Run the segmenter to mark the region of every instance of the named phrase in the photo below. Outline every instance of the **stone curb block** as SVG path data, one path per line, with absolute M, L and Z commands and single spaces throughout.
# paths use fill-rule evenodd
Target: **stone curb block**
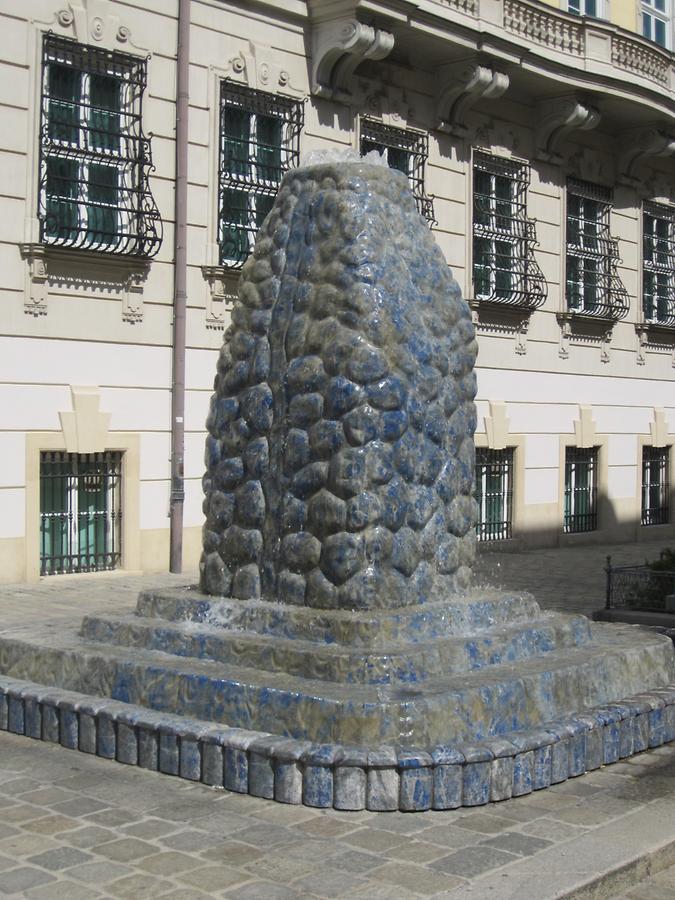
M 163 713 L 110 699 L 97 698 L 0 675 L 0 729 L 132 765 L 279 802 L 345 810 L 399 810 L 411 812 L 477 806 L 526 794 L 675 740 L 675 684 L 614 702 L 526 731 L 503 734 L 466 745 L 436 747 L 431 751 L 385 746 L 374 749 L 307 742 Z

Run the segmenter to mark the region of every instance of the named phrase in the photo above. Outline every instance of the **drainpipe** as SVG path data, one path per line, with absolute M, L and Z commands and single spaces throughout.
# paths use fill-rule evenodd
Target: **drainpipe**
M 170 572 L 179 574 L 182 570 L 182 549 L 184 490 L 184 438 L 187 272 L 187 172 L 188 150 L 188 111 L 190 0 L 179 0 L 178 18 L 176 102 L 176 149 L 175 216 L 172 379 L 170 530 Z

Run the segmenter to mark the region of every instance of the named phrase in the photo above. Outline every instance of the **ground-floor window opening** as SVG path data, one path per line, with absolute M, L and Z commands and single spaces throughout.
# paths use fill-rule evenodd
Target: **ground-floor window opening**
M 567 447 L 565 459 L 564 518 L 564 533 L 576 533 L 597 530 L 597 491 L 598 447 L 589 448 Z
M 498 450 L 486 448 L 476 448 L 476 496 L 479 512 L 479 520 L 476 526 L 478 541 L 493 541 L 510 539 L 512 535 L 513 450 L 509 448 Z
M 642 456 L 642 491 L 641 524 L 646 526 L 653 525 L 668 524 L 670 518 L 669 513 L 669 447 L 644 446 Z
M 40 453 L 40 575 L 47 575 L 111 570 L 119 567 L 121 556 L 121 475 L 122 453 L 117 451 L 89 454 L 77 454 L 58 451 L 46 451 Z

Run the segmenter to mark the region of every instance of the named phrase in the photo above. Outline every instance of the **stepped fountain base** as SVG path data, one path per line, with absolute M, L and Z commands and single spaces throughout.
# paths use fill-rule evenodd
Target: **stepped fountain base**
M 421 810 L 473 806 L 526 794 L 675 739 L 675 675 L 671 642 L 661 635 L 633 627 L 590 623 L 585 617 L 542 613 L 531 595 L 481 591 L 423 607 L 359 612 L 309 609 L 259 601 L 232 602 L 185 589 L 140 594 L 135 616 L 86 616 L 79 634 L 27 626 L 0 635 L 0 728 L 127 763 L 283 802 L 351 810 Z

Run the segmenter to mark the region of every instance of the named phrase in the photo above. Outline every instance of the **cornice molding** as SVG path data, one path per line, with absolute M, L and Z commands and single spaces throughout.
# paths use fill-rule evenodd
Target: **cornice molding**
M 362 23 L 351 17 L 315 23 L 312 29 L 311 93 L 315 96 L 331 99 L 344 100 L 351 97 L 351 80 L 358 65 L 365 60 L 382 60 L 392 51 L 394 44 L 394 36 L 388 32 Z

